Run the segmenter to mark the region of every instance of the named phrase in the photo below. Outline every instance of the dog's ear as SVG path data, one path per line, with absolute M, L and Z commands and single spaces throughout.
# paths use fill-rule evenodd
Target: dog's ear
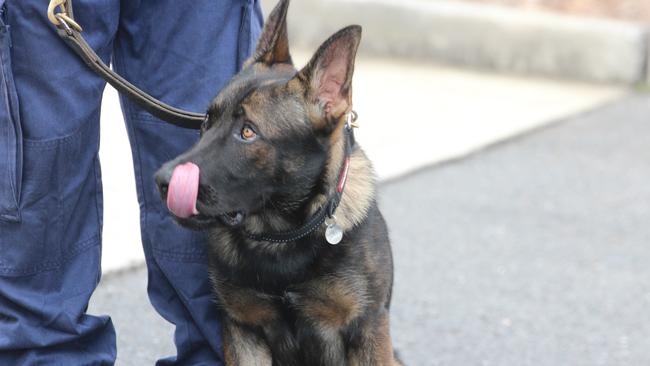
M 354 24 L 339 31 L 323 43 L 311 60 L 296 76 L 305 86 L 307 90 L 307 102 L 312 106 L 311 110 L 319 117 L 320 121 L 314 121 L 322 126 L 327 125 L 331 128 L 342 116 L 350 111 L 352 107 L 352 91 L 351 86 L 357 50 L 360 42 L 362 30 L 360 26 Z
M 292 64 L 292 60 L 290 55 L 286 19 L 290 0 L 280 0 L 267 19 L 262 33 L 258 41 L 257 49 L 253 58 L 253 62 L 261 62 L 270 65 L 278 63 L 285 63 Z

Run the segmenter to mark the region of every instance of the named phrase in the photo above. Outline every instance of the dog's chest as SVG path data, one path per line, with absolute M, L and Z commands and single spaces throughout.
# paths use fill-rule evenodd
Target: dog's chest
M 270 324 L 287 323 L 293 323 L 297 320 L 306 320 L 312 323 L 320 323 L 329 327 L 340 328 L 344 327 L 352 320 L 362 314 L 366 306 L 364 289 L 368 286 L 357 278 L 341 280 L 331 277 L 319 277 L 303 283 L 292 285 L 281 293 L 268 293 L 246 287 L 237 286 L 223 281 L 215 281 L 215 290 L 224 309 L 230 317 L 243 324 L 264 327 Z
M 256 326 L 263 326 L 281 321 L 291 323 L 298 319 L 306 319 L 313 323 L 323 323 L 330 327 L 341 328 L 362 313 L 366 307 L 368 296 L 368 277 L 363 274 L 363 268 L 350 264 L 364 261 L 352 261 L 353 254 L 345 249 L 347 245 L 315 247 L 303 244 L 293 248 L 287 247 L 278 247 L 283 251 L 269 252 L 252 251 L 246 246 L 232 241 L 217 243 L 211 255 L 213 283 L 221 304 L 230 317 L 241 323 Z M 229 258 L 238 259 L 225 261 Z

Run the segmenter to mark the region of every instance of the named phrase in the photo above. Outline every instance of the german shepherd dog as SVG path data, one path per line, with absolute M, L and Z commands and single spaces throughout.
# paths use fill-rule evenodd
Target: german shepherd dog
M 164 165 L 155 177 L 163 199 L 181 226 L 208 231 L 210 276 L 223 317 L 224 354 L 227 365 L 311 366 L 320 365 L 401 365 L 394 354 L 389 333 L 389 314 L 393 277 L 393 264 L 387 229 L 375 199 L 375 179 L 371 163 L 354 141 L 350 126 L 353 68 L 361 33 L 360 26 L 351 26 L 338 31 L 320 47 L 306 67 L 299 71 L 295 69 L 289 52 L 286 18 L 289 0 L 282 0 L 269 16 L 254 55 L 212 102 L 198 143 L 185 153 Z

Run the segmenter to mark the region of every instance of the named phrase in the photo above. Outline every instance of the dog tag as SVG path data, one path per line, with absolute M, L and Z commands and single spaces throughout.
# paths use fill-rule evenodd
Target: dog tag
M 325 236 L 328 243 L 332 245 L 335 245 L 340 243 L 343 237 L 343 231 L 341 227 L 337 224 L 335 223 L 330 223 L 332 224 L 328 224 L 326 229 Z

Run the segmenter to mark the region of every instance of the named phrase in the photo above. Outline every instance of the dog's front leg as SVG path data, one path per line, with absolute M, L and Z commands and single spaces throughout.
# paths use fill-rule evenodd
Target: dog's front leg
M 273 366 L 299 366 L 310 365 L 309 363 L 305 363 L 301 355 L 301 351 L 298 343 L 295 338 L 291 329 L 285 320 L 277 320 L 268 323 L 262 327 L 266 341 L 270 348 L 273 360 Z
M 348 365 L 353 366 L 401 366 L 402 364 L 395 358 L 389 331 L 389 312 L 383 309 L 373 316 L 369 316 L 360 321 L 355 331 L 355 335 L 348 350 Z
M 290 292 L 285 295 L 295 312 L 296 320 L 295 327 L 296 339 L 300 347 L 300 352 L 304 358 L 304 365 L 317 366 L 336 366 L 347 365 L 345 354 L 345 348 L 341 334 L 341 329 L 346 326 L 348 317 L 347 311 L 328 298 L 314 297 L 305 292 Z
M 302 319 L 297 322 L 297 339 L 301 346 L 301 352 L 305 359 L 305 365 L 322 366 L 340 366 L 347 365 L 345 353 L 345 347 L 341 335 L 340 329 L 332 327 L 328 324 L 318 322 L 314 322 L 314 319 Z
M 230 318 L 226 316 L 223 320 L 223 341 L 226 366 L 273 366 L 271 351 L 263 338 L 250 329 L 240 325 Z

